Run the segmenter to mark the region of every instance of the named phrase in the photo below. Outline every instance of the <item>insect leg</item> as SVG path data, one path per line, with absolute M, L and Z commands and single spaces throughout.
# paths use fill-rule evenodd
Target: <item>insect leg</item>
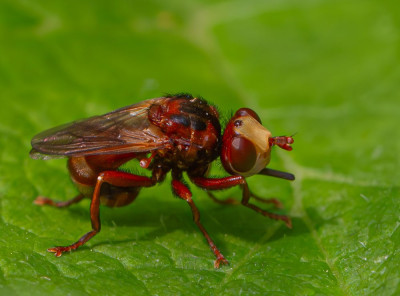
M 280 220 L 284 221 L 289 228 L 291 228 L 291 221 L 288 216 L 271 213 L 261 209 L 255 205 L 249 203 L 250 196 L 258 200 L 268 203 L 273 203 L 276 207 L 280 207 L 280 202 L 274 199 L 265 199 L 258 197 L 251 193 L 248 187 L 246 180 L 241 176 L 230 176 L 222 178 L 213 178 L 195 177 L 190 179 L 198 186 L 207 190 L 211 190 L 226 189 L 237 185 L 241 185 L 243 190 L 241 203 L 245 206 L 250 208 L 263 215 L 276 220 Z
M 190 179 L 193 183 L 202 188 L 208 190 L 214 190 L 225 189 L 241 184 L 245 182 L 243 177 L 239 176 L 227 176 L 229 177 L 219 178 L 194 177 Z M 225 204 L 236 205 L 240 203 L 232 198 L 228 198 L 224 200 L 217 199 L 211 192 L 207 191 L 208 196 L 215 202 L 221 204 Z
M 208 196 L 215 202 L 219 204 L 228 205 L 238 205 L 242 203 L 237 200 L 232 198 L 221 199 L 223 200 L 217 198 L 212 192 L 208 191 L 207 192 Z M 280 209 L 284 207 L 283 206 L 281 202 L 278 199 L 274 198 L 266 198 L 260 197 L 256 195 L 250 191 L 250 193 L 251 197 L 261 202 L 275 205 L 273 206 Z
M 261 175 L 265 175 L 274 177 L 284 179 L 291 181 L 295 180 L 295 176 L 294 175 L 290 173 L 272 169 L 268 168 L 264 168 L 257 174 Z M 278 208 L 282 208 L 282 204 L 279 200 L 274 198 L 270 198 L 266 199 L 258 196 L 250 192 L 251 197 L 261 202 L 274 204 L 274 206 Z
M 209 235 L 202 224 L 200 222 L 200 214 L 198 209 L 194 203 L 192 199 L 192 194 L 187 186 L 180 181 L 175 179 L 172 182 L 172 187 L 177 196 L 184 200 L 188 203 L 191 208 L 193 216 L 194 221 L 208 242 L 211 249 L 217 258 L 214 263 L 214 268 L 219 268 L 220 264 L 229 264 L 227 260 L 224 257 L 216 246 L 214 242 Z
M 209 191 L 207 191 L 208 196 L 215 202 L 219 204 L 232 205 L 236 205 L 240 204 L 240 202 L 232 198 L 228 198 L 223 200 L 216 198 L 214 194 Z
M 100 200 L 100 190 L 103 183 L 108 183 L 115 186 L 126 187 L 149 187 L 155 184 L 150 178 L 144 176 L 140 176 L 118 171 L 104 171 L 98 175 L 91 202 L 90 209 L 91 222 L 92 226 L 92 230 L 87 233 L 81 237 L 78 241 L 71 245 L 67 246 L 59 246 L 47 249 L 49 252 L 53 252 L 58 257 L 62 255 L 62 253 L 74 250 L 83 245 L 100 231 L 101 227 L 99 212 Z
M 283 208 L 283 206 L 279 199 L 273 198 L 266 198 L 260 197 L 256 195 L 249 190 L 250 194 L 251 197 L 258 201 L 268 204 L 273 204 L 274 207 L 279 209 Z
M 272 219 L 279 220 L 281 220 L 285 222 L 288 228 L 292 228 L 292 224 L 291 220 L 288 216 L 284 215 L 281 215 L 269 212 L 261 209 L 255 205 L 250 203 L 249 204 L 249 200 L 252 195 L 248 187 L 247 182 L 241 185 L 243 190 L 241 203 L 245 206 L 250 208 L 264 216 L 266 216 Z
M 244 184 L 246 183 L 244 177 L 237 175 L 233 176 L 230 176 L 222 178 L 215 178 L 195 177 L 191 178 L 191 181 L 196 185 L 207 190 L 217 190 L 230 188 L 237 185 Z
M 55 201 L 46 197 L 40 196 L 37 197 L 34 201 L 35 204 L 40 206 L 47 205 L 61 208 L 63 207 L 67 207 L 73 204 L 80 202 L 84 197 L 84 195 L 82 194 L 80 194 L 75 197 L 74 198 L 67 201 Z

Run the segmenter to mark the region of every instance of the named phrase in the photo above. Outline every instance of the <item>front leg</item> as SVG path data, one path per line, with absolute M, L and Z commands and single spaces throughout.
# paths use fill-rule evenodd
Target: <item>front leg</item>
M 264 216 L 266 216 L 272 219 L 284 221 L 286 225 L 288 228 L 292 228 L 292 223 L 290 217 L 283 215 L 272 213 L 264 210 L 253 204 L 249 203 L 249 200 L 251 196 L 252 196 L 248 187 L 247 182 L 246 183 L 242 185 L 242 198 L 241 203 L 245 206 L 252 209 L 257 212 Z M 274 203 L 273 200 L 272 203 Z
M 230 188 L 234 186 L 240 185 L 242 189 L 242 198 L 241 203 L 245 206 L 252 209 L 257 212 L 272 219 L 284 221 L 287 227 L 290 228 L 292 227 L 291 219 L 287 216 L 268 212 L 249 202 L 250 197 L 253 196 L 249 189 L 246 181 L 244 177 L 240 176 L 229 176 L 222 178 L 215 178 L 195 177 L 191 178 L 192 182 L 198 186 L 207 190 L 214 190 L 225 189 Z M 280 206 L 280 202 L 274 199 L 269 200 L 265 199 L 262 199 L 265 202 L 272 203 L 276 205 L 276 206 Z M 254 199 L 260 199 L 258 197 Z
M 249 191 L 251 197 L 260 202 L 268 204 L 273 204 L 274 207 L 279 209 L 284 208 L 282 204 L 278 199 L 274 198 L 266 198 L 260 197 Z M 237 200 L 232 198 L 220 199 L 216 198 L 214 194 L 212 192 L 208 191 L 207 191 L 208 196 L 215 202 L 219 204 L 230 205 L 238 205 L 242 203 L 238 201 Z
M 99 212 L 101 187 L 103 183 L 108 183 L 115 186 L 122 187 L 149 187 L 154 185 L 154 182 L 149 177 L 135 175 L 128 173 L 117 171 L 104 171 L 98 175 L 91 202 L 90 209 L 91 222 L 92 226 L 92 230 L 87 233 L 80 238 L 77 242 L 68 246 L 59 246 L 47 249 L 51 252 L 55 253 L 55 256 L 60 257 L 62 253 L 71 251 L 76 249 L 84 244 L 88 241 L 100 231 L 101 227 Z

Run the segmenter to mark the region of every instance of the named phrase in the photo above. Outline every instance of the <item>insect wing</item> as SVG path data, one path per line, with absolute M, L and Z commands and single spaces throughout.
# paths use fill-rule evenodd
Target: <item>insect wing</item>
M 33 148 L 30 153 L 31 157 L 43 159 L 67 156 L 100 155 L 98 154 L 119 154 L 133 152 L 145 152 L 163 148 L 169 143 L 169 139 L 162 133 L 160 129 L 151 123 L 148 119 L 148 114 L 150 107 L 154 104 L 164 104 L 167 98 L 159 98 L 149 100 L 113 111 L 107 114 L 77 121 L 56 127 L 45 131 L 35 136 L 31 142 Z

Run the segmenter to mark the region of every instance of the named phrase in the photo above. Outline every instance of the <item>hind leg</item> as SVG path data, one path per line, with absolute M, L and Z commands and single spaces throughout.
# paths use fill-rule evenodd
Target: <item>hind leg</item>
M 66 246 L 59 246 L 47 249 L 51 252 L 55 253 L 55 256 L 60 257 L 63 253 L 71 251 L 76 249 L 83 245 L 99 232 L 101 228 L 99 208 L 100 204 L 101 194 L 101 186 L 105 183 L 118 187 L 148 187 L 152 186 L 156 183 L 149 178 L 144 176 L 140 176 L 118 171 L 105 171 L 100 173 L 97 179 L 92 198 L 90 208 L 90 213 L 92 228 L 93 229 L 81 237 L 78 241 L 70 245 Z
M 34 201 L 35 204 L 40 206 L 47 205 L 60 208 L 67 207 L 73 204 L 80 202 L 84 197 L 84 195 L 82 194 L 80 194 L 75 197 L 74 198 L 67 201 L 55 201 L 46 197 L 40 196 L 37 197 Z

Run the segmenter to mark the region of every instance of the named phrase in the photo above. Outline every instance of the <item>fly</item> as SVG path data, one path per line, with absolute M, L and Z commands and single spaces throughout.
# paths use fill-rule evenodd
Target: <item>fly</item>
M 230 120 L 222 133 L 217 109 L 201 98 L 185 94 L 178 94 L 147 100 L 103 115 L 77 121 L 47 130 L 37 135 L 32 139 L 30 156 L 35 159 L 46 159 L 67 157 L 69 173 L 79 192 L 75 198 L 61 203 L 39 195 L 34 202 L 39 205 L 49 205 L 57 207 L 66 207 L 87 198 L 91 199 L 90 214 L 93 229 L 69 246 L 59 246 L 47 249 L 58 257 L 83 245 L 101 230 L 99 211 L 100 204 L 112 207 L 126 206 L 134 201 L 143 187 L 151 187 L 163 181 L 167 173 L 172 173 L 172 191 L 180 198 L 186 201 L 191 208 L 194 221 L 206 239 L 216 259 L 213 267 L 218 268 L 222 264 L 229 264 L 201 223 L 199 211 L 192 198 L 192 193 L 183 180 L 184 171 L 192 183 L 206 190 L 211 198 L 219 203 L 228 204 L 236 203 L 233 199 L 218 200 L 210 191 L 240 186 L 242 190 L 242 204 L 267 217 L 285 222 L 288 227 L 292 226 L 290 217 L 269 212 L 251 203 L 250 198 L 280 207 L 281 203 L 277 200 L 258 197 L 249 190 L 246 178 L 256 174 L 276 177 L 293 181 L 295 176 L 289 173 L 266 168 L 270 160 L 271 147 L 275 145 L 288 151 L 292 150 L 293 138 L 284 136 L 272 137 L 270 132 L 262 126 L 260 118 L 253 110 L 246 108 L 239 109 Z M 119 170 L 120 166 L 133 159 L 138 160 L 141 167 L 151 170 L 151 177 L 132 174 Z M 219 157 L 228 176 L 220 178 L 207 177 L 211 164 Z

